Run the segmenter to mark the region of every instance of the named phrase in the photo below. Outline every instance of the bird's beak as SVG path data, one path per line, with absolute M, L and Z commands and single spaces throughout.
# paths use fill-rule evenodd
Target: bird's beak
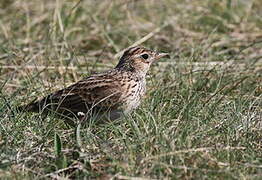
M 156 56 L 155 60 L 156 58 L 156 60 L 164 57 L 169 58 L 170 58 L 170 55 L 167 53 L 157 53 Z

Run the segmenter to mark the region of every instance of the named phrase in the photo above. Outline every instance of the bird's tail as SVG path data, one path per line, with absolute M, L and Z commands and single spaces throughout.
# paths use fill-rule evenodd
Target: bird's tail
M 28 104 L 17 107 L 17 110 L 20 112 L 34 112 L 38 113 L 41 112 L 44 106 L 47 102 L 45 101 L 49 98 L 40 99 L 42 100 L 37 101 L 37 98 L 34 99 L 34 100 L 29 103 Z
M 18 108 L 16 109 L 20 112 L 24 112 L 22 111 L 27 112 L 38 112 L 38 106 L 37 108 L 38 100 L 37 102 L 35 98 L 33 101 L 28 104 L 16 107 Z

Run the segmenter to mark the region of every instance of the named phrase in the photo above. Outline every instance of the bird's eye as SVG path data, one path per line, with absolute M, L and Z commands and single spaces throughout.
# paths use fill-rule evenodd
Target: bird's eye
M 149 55 L 148 57 L 148 54 L 144 54 L 142 55 L 141 55 L 143 59 L 148 59 Z

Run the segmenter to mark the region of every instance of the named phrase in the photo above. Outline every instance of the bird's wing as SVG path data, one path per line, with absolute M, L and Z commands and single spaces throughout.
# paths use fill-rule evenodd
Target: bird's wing
M 81 112 L 86 113 L 89 109 L 93 109 L 93 108 L 106 110 L 117 106 L 121 105 L 121 98 L 122 92 L 120 83 L 115 79 L 111 76 L 107 75 L 100 75 L 102 76 L 96 75 L 98 76 L 93 76 L 89 77 L 70 86 L 66 88 L 49 95 L 38 102 L 38 107 L 41 106 L 41 109 L 48 105 L 52 104 L 52 109 L 59 112 L 65 109 L 74 113 Z

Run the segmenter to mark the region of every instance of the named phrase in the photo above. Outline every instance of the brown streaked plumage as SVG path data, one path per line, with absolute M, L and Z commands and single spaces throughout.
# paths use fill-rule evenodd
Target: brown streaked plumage
M 111 119 L 115 119 L 120 117 L 121 113 L 128 113 L 135 109 L 139 106 L 141 99 L 144 95 L 146 90 L 146 81 L 145 77 L 151 64 L 156 60 L 167 55 L 166 53 L 158 53 L 145 48 L 136 46 L 125 51 L 116 67 L 113 69 L 106 72 L 92 75 L 64 89 L 59 90 L 35 102 L 30 103 L 27 105 L 19 107 L 26 111 L 39 112 L 46 113 L 51 111 L 56 113 L 61 117 L 76 117 L 83 116 L 87 118 L 91 116 L 97 116 L 105 115 Z

